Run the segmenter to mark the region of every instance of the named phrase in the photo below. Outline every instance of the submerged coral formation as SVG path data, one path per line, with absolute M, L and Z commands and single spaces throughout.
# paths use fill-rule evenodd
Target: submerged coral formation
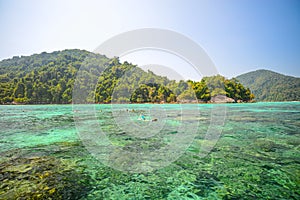
M 32 156 L 24 155 L 20 157 L 12 158 L 6 157 L 5 161 L 0 163 L 0 195 L 1 199 L 78 199 L 84 196 L 90 190 L 91 186 L 89 185 L 90 177 L 87 175 L 82 173 L 79 166 L 73 161 L 69 159 L 57 158 L 53 156 Z
M 211 141 L 203 139 L 209 123 L 210 108 L 217 105 L 200 105 L 201 111 L 201 117 L 198 134 L 187 149 L 176 161 L 165 167 L 145 173 L 127 173 L 105 166 L 92 157 L 78 138 L 74 129 L 71 106 L 49 106 L 5 107 L 0 140 L 1 153 L 0 160 L 0 199 L 95 199 L 167 199 L 171 200 L 176 199 L 300 199 L 300 138 L 299 133 L 300 103 L 258 103 L 256 104 L 226 104 L 227 110 L 227 116 L 222 135 L 216 145 L 208 155 L 203 158 L 199 156 L 201 145 L 207 144 Z M 101 128 L 109 132 L 107 136 L 114 145 L 129 151 L 153 151 L 168 144 L 168 140 L 157 140 L 156 136 L 140 139 L 127 134 L 126 130 L 120 131 L 116 126 L 109 106 L 97 105 L 103 111 L 96 114 L 101 122 Z M 182 123 L 189 123 L 191 119 L 187 118 L 181 122 L 172 121 L 166 122 L 167 126 L 178 126 Z M 173 129 L 164 129 L 167 137 L 176 136 L 177 132 L 167 132 Z M 145 110 L 149 105 L 135 105 L 137 110 Z M 184 105 L 182 109 L 190 109 L 192 105 Z M 41 133 L 35 128 L 32 124 L 39 125 Z M 177 109 L 179 105 L 172 105 L 169 109 Z M 18 109 L 26 111 L 16 115 Z M 20 115 L 24 119 L 21 124 Z

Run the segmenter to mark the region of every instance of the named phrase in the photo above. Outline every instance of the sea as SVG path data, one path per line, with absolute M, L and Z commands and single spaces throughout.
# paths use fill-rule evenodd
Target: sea
M 102 199 L 131 200 L 148 199 L 295 199 L 300 199 L 300 102 L 260 102 L 256 103 L 220 104 L 121 104 L 69 105 L 0 105 L 0 199 Z

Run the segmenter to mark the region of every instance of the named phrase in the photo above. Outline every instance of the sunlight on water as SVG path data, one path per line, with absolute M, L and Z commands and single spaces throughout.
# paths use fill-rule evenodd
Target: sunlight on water
M 300 193 L 300 166 L 300 102 L 285 102 L 281 103 L 226 104 L 227 112 L 225 123 L 222 134 L 213 150 L 204 158 L 198 157 L 201 146 L 212 142 L 204 139 L 207 130 L 210 123 L 212 107 L 220 105 L 203 104 L 199 105 L 162 105 L 167 112 L 165 121 L 158 121 L 156 126 L 149 121 L 143 122 L 138 120 L 140 113 L 144 113 L 147 119 L 151 119 L 149 108 L 154 105 L 114 105 L 114 111 L 111 105 L 96 105 L 96 118 L 112 145 L 132 151 L 132 146 L 150 151 L 159 149 L 169 144 L 173 136 L 179 133 L 171 129 L 185 123 L 199 123 L 196 135 L 184 152 L 176 161 L 165 167 L 148 173 L 139 173 L 127 174 L 108 167 L 98 162 L 85 148 L 79 138 L 73 116 L 74 112 L 71 105 L 37 105 L 15 106 L 0 106 L 0 154 L 0 199 L 32 198 L 41 199 L 51 198 L 58 199 L 180 199 L 300 199 Z M 130 116 L 129 120 L 142 127 L 145 134 L 162 124 L 160 141 L 155 134 L 149 134 L 146 139 L 135 138 L 139 135 L 130 134 L 120 127 L 116 126 L 116 117 L 113 112 L 117 110 L 119 117 L 124 111 Z M 186 111 L 199 108 L 199 116 L 186 116 L 182 118 L 177 112 L 182 109 Z M 86 131 L 92 131 L 92 127 L 86 127 Z M 124 119 L 124 126 L 129 126 Z M 190 130 L 184 130 L 187 135 Z

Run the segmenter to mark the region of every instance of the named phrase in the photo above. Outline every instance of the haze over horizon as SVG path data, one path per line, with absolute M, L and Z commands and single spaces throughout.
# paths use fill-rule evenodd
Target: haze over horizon
M 235 0 L 225 1 L 162 1 L 144 1 L 130 0 L 125 3 L 121 0 L 107 1 L 39 1 L 35 0 L 23 1 L 0 1 L 0 24 L 2 28 L 0 40 L 1 47 L 0 52 L 0 60 L 17 56 L 75 48 L 93 51 L 98 45 L 114 36 L 127 31 L 142 28 L 158 28 L 171 30 L 185 35 L 199 44 L 206 52 L 214 62 L 220 74 L 230 78 L 251 71 L 259 69 L 265 69 L 292 76 L 300 77 L 300 39 L 300 2 L 295 0 L 282 1 L 278 0 L 270 1 L 239 1 Z M 137 64 L 144 64 L 140 61 L 130 60 L 128 61 Z

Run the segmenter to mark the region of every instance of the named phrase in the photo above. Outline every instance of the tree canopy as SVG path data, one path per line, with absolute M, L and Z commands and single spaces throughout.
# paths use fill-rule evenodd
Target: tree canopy
M 73 50 L 56 51 L 51 53 L 43 53 L 30 56 L 12 57 L 14 58 L 0 61 L 0 104 L 14 103 L 37 104 L 60 104 L 72 102 L 72 90 L 76 84 L 84 97 L 83 102 L 90 103 L 151 103 L 193 102 L 208 102 L 214 96 L 220 94 L 225 95 L 235 100 L 250 101 L 254 97 L 249 88 L 245 88 L 240 82 L 235 79 L 227 80 L 221 76 L 205 77 L 201 80 L 197 81 L 180 81 L 170 80 L 166 77 L 159 76 L 150 71 L 147 72 L 134 65 L 127 62 L 121 63 L 117 57 L 113 58 L 107 58 L 106 56 L 89 52 L 84 50 L 73 49 Z
M 258 70 L 251 72 L 238 76 L 237 78 L 242 84 L 250 88 L 256 97 L 258 101 L 300 101 L 300 78 L 293 77 L 284 75 L 274 72 L 267 70 Z

